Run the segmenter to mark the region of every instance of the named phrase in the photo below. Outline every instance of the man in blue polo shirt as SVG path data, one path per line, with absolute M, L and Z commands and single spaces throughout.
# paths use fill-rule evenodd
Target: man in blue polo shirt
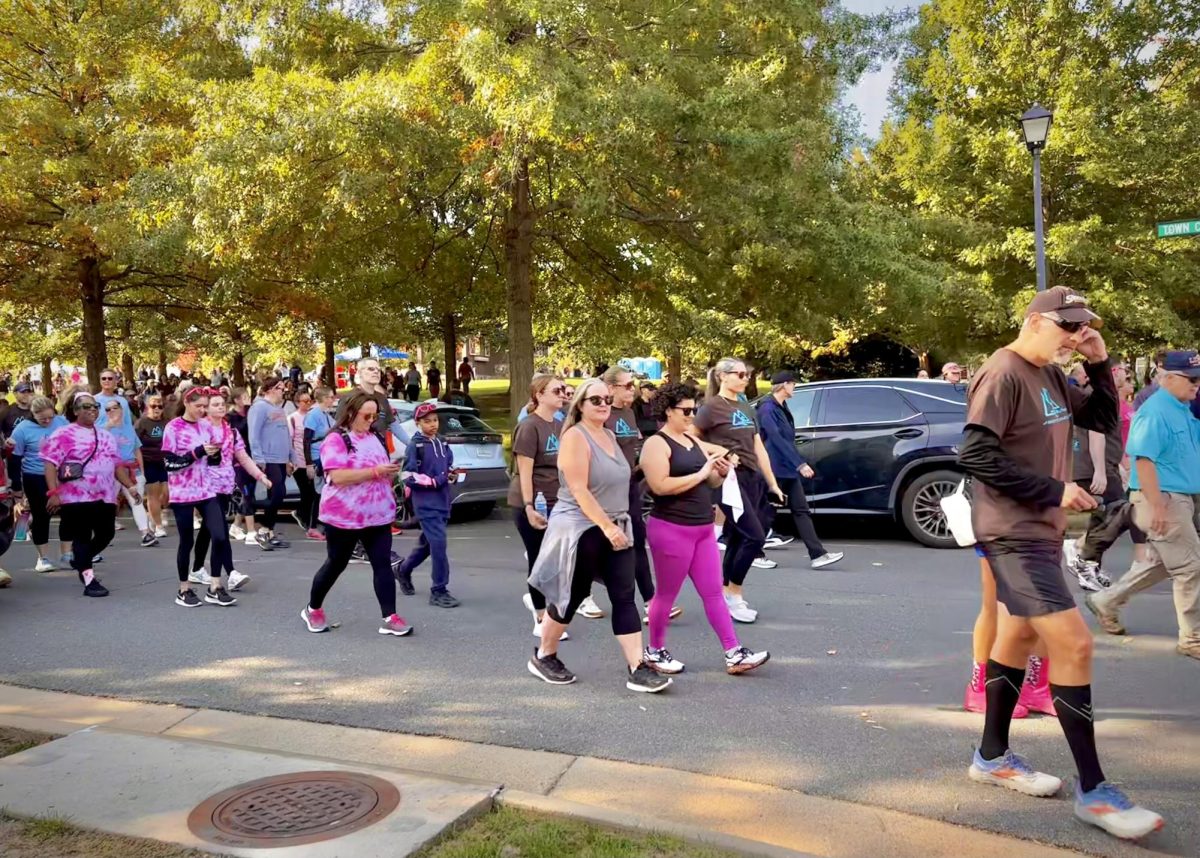
M 1200 358 L 1195 351 L 1168 351 L 1158 378 L 1159 390 L 1148 398 L 1133 419 L 1125 451 L 1134 463 L 1131 484 L 1134 522 L 1146 532 L 1158 558 L 1152 562 L 1137 563 L 1106 592 L 1085 596 L 1085 602 L 1104 630 L 1111 634 L 1125 634 L 1118 612 L 1131 596 L 1168 578 L 1172 579 L 1179 630 L 1177 653 L 1200 660 L 1200 534 L 1196 531 L 1200 515 L 1200 421 L 1193 417 L 1190 407 L 1200 387 Z

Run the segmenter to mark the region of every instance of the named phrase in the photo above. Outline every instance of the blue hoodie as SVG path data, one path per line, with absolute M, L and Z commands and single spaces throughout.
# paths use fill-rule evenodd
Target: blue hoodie
M 807 462 L 796 449 L 794 420 L 789 410 L 772 396 L 768 396 L 758 407 L 760 434 L 772 465 L 772 471 L 777 479 L 797 479 L 799 467 Z
M 430 438 L 418 431 L 408 444 L 403 469 L 405 473 L 404 483 L 411 488 L 414 511 L 427 510 L 449 513 L 451 507 L 450 480 L 449 472 L 453 465 L 453 456 L 449 445 L 438 436 Z M 413 474 L 424 474 L 434 479 L 434 486 L 421 486 L 416 481 Z

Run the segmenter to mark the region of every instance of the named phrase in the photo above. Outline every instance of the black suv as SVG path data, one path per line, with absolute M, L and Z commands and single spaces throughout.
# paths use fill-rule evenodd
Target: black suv
M 890 515 L 901 521 L 914 538 L 928 546 L 942 548 L 955 547 L 938 501 L 955 490 L 962 477 L 956 460 L 965 420 L 966 385 L 936 380 L 898 379 L 856 379 L 816 382 L 796 386 L 794 397 L 786 402 L 795 420 L 797 448 L 813 467 L 816 477 L 803 483 L 814 514 L 834 513 Z

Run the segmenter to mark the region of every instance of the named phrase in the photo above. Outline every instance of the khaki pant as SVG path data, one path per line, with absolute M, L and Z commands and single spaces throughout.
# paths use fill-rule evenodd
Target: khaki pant
M 1151 565 L 1135 563 L 1127 573 L 1109 589 L 1092 597 L 1094 603 L 1103 609 L 1115 612 L 1135 594 L 1169 578 L 1172 582 L 1179 629 L 1179 644 L 1183 646 L 1200 646 L 1200 499 L 1200 495 L 1162 493 L 1167 505 L 1167 525 L 1165 533 L 1150 533 L 1149 528 L 1151 516 L 1148 500 L 1136 490 L 1131 496 L 1134 523 L 1145 532 L 1159 559 Z

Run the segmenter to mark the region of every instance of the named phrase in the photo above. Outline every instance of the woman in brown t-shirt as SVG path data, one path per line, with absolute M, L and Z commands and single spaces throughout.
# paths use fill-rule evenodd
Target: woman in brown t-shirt
M 773 494 L 783 502 L 784 496 L 774 477 L 768 455 L 759 435 L 757 416 L 752 406 L 739 398 L 747 386 L 748 373 L 743 362 L 732 358 L 722 358 L 708 373 L 708 395 L 693 423 L 704 441 L 724 447 L 737 457 L 736 476 L 741 496 L 742 513 L 735 518 L 734 510 L 724 502 L 720 504 L 725 520 L 724 532 L 726 547 L 723 566 L 726 603 L 734 620 L 746 623 L 754 622 L 758 615 L 743 598 L 743 585 L 749 569 L 762 550 L 774 515 L 768 494 Z

